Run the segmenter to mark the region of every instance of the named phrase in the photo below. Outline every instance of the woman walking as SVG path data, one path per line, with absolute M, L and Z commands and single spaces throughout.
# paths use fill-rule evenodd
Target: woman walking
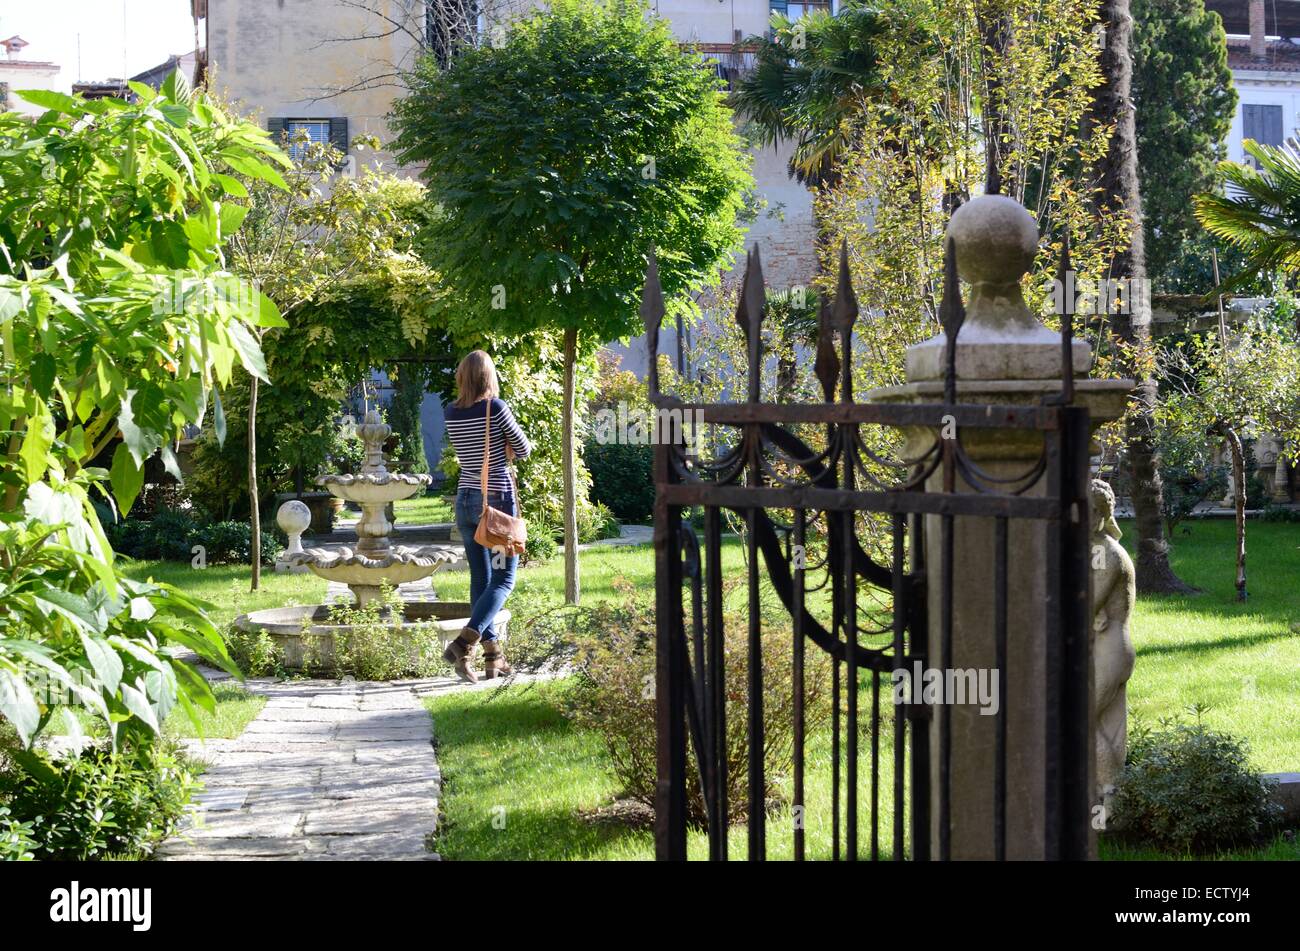
M 513 516 L 519 515 L 517 494 L 509 466 L 510 459 L 528 457 L 532 447 L 506 403 L 500 399 L 498 377 L 491 356 L 478 349 L 462 359 L 456 373 L 458 398 L 444 410 L 447 430 L 461 468 L 454 512 L 470 570 L 471 615 L 467 625 L 443 653 L 461 679 L 474 684 L 479 679 L 471 664 L 474 645 L 482 640 L 485 674 L 488 679 L 510 674 L 493 622 L 514 585 L 518 557 L 483 547 L 474 538 L 485 504 Z M 485 455 L 487 460 L 487 499 L 483 496 L 482 477 Z

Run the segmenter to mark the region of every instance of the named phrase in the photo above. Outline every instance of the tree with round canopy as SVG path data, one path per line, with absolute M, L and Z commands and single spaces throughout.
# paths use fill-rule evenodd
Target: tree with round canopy
M 558 0 L 476 49 L 466 51 L 446 68 L 427 58 L 409 79 L 410 94 L 395 106 L 396 148 L 401 162 L 422 164 L 435 212 L 426 247 L 430 265 L 442 275 L 456 301 L 450 327 L 463 340 L 475 331 L 512 334 L 551 328 L 564 331 L 564 439 L 566 600 L 578 601 L 573 371 L 581 350 L 639 331 L 638 304 L 649 250 L 655 247 L 663 290 L 673 306 L 684 306 L 689 291 L 715 280 L 741 241 L 737 221 L 750 181 L 748 163 L 714 68 L 676 43 L 666 21 L 649 14 L 642 2 L 593 3 Z

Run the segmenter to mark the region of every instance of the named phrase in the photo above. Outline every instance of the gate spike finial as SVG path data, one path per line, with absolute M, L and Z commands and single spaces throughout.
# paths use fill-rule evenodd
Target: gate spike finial
M 943 293 L 939 314 L 940 321 L 946 340 L 946 363 L 944 379 L 946 403 L 955 403 L 956 383 L 956 341 L 965 317 L 965 308 L 962 300 L 956 258 L 955 241 L 949 236 L 945 243 Z
M 844 344 L 848 344 L 848 337 L 859 314 L 858 302 L 852 283 L 848 256 L 847 239 L 842 240 L 834 310 L 834 321 L 836 326 L 845 337 Z
M 825 402 L 834 402 L 835 385 L 840 369 L 840 361 L 835 349 L 834 335 L 835 331 L 832 323 L 830 310 L 823 294 L 819 302 L 818 331 L 814 372 L 822 387 Z
M 853 402 L 852 349 L 852 330 L 859 313 L 858 301 L 852 283 L 849 262 L 847 239 L 843 239 L 841 245 L 839 269 L 833 315 L 833 321 L 841 336 L 840 344 L 843 354 L 840 369 L 841 382 L 840 393 L 841 402 Z
M 1070 256 L 1070 233 L 1067 228 L 1064 234 L 1057 278 L 1060 296 L 1060 308 L 1062 360 L 1062 386 L 1061 399 L 1067 405 L 1074 402 L 1073 355 L 1073 321 L 1077 306 L 1077 302 L 1072 264 Z
M 658 365 L 657 360 L 658 334 L 665 312 L 662 290 L 659 278 L 655 251 L 652 245 L 649 251 L 646 275 L 640 312 L 645 328 L 648 358 L 648 388 L 652 397 L 659 393 Z
M 750 402 L 759 402 L 761 389 L 762 354 L 761 325 L 765 310 L 766 294 L 759 249 L 756 243 L 747 257 L 747 263 L 741 289 L 736 319 L 745 335 L 747 345 L 749 378 L 748 395 Z

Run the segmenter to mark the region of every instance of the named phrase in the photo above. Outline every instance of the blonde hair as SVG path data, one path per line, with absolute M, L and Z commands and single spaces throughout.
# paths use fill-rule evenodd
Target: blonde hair
M 463 358 L 456 371 L 456 380 L 458 395 L 455 405 L 462 408 L 468 408 L 484 398 L 495 398 L 499 396 L 499 382 L 493 359 L 484 351 L 476 349 Z

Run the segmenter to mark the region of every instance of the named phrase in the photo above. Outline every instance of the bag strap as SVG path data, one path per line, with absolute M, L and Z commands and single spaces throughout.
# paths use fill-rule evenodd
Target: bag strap
M 485 419 L 485 441 L 483 461 L 481 475 L 481 491 L 483 502 L 483 510 L 485 514 L 489 507 L 488 500 L 488 493 L 492 404 L 491 397 L 488 397 Z M 512 487 L 517 512 L 521 504 L 512 468 L 507 457 L 506 472 Z
M 485 429 L 485 441 L 481 475 L 481 491 L 484 513 L 488 509 L 489 462 L 490 456 L 491 421 L 492 400 L 490 396 L 486 400 Z

